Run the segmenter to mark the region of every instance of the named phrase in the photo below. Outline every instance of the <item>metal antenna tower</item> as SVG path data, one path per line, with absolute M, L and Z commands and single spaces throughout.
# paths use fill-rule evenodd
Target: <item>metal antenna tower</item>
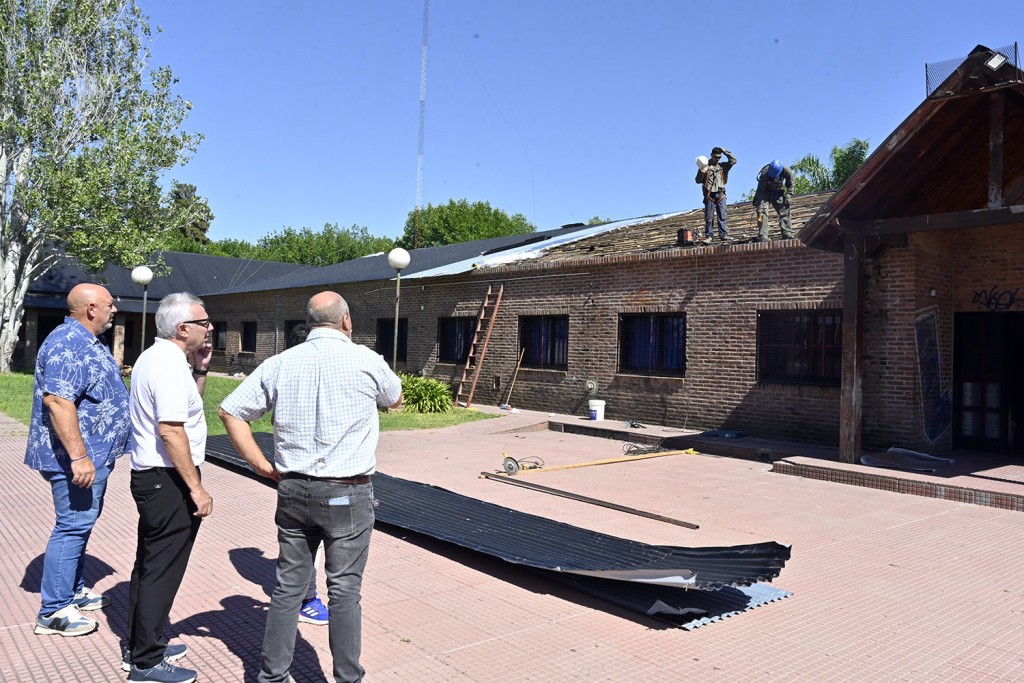
M 423 6 L 421 56 L 421 73 L 419 103 L 419 117 L 416 196 L 414 226 L 414 249 L 419 247 L 420 225 L 421 221 L 423 182 L 425 114 L 426 102 L 427 68 L 427 59 L 429 16 L 429 0 L 424 0 Z

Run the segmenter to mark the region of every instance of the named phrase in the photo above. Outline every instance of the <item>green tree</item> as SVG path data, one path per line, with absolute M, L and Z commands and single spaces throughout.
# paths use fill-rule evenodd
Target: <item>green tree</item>
M 612 222 L 612 219 L 608 218 L 603 218 L 598 215 L 595 215 L 587 221 L 586 225 L 599 225 Z
M 794 193 L 801 194 L 834 190 L 842 186 L 851 175 L 862 166 L 867 157 L 869 146 L 869 141 L 855 138 L 842 147 L 834 146 L 830 154 L 831 167 L 826 166 L 818 157 L 812 154 L 806 155 L 791 166 L 794 176 Z
M 521 214 L 510 215 L 499 209 L 492 208 L 489 202 L 475 202 L 471 204 L 465 199 L 451 199 L 447 204 L 434 206 L 429 204 L 424 208 L 410 212 L 406 221 L 403 234 L 397 241 L 397 245 L 408 249 L 439 246 L 495 237 L 533 233 L 536 228 Z
M 169 68 L 149 69 L 150 25 L 132 0 L 0 0 L 0 174 L 3 190 L 0 194 L 0 371 L 8 371 L 23 317 L 24 296 L 31 282 L 47 271 L 57 257 L 49 247 L 55 242 L 87 269 L 98 270 L 110 262 L 130 266 L 145 262 L 161 241 L 161 232 L 177 227 L 169 223 L 178 215 L 160 189 L 160 174 L 186 161 L 202 139 L 181 129 L 191 104 L 171 91 L 176 81 Z
M 258 258 L 265 260 L 320 266 L 332 265 L 371 254 L 385 252 L 394 247 L 394 241 L 390 239 L 371 235 L 365 227 L 354 225 L 349 228 L 339 228 L 337 224 L 326 224 L 319 233 L 305 227 L 298 231 L 289 227 L 261 238 L 256 244 Z
M 214 216 L 206 200 L 196 194 L 196 189 L 195 185 L 173 181 L 169 196 L 170 207 L 175 214 L 173 218 L 172 224 L 178 226 L 175 232 L 186 239 L 205 244 L 211 241 L 207 234 L 213 220 Z

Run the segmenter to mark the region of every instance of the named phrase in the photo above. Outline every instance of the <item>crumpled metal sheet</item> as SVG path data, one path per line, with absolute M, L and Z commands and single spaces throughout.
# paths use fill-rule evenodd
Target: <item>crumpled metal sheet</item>
M 418 532 L 514 563 L 541 569 L 630 582 L 639 582 L 690 588 L 719 589 L 728 586 L 744 586 L 775 579 L 790 556 L 790 547 L 774 542 L 718 547 L 685 547 L 650 545 L 593 531 L 475 499 L 434 486 L 392 477 L 378 472 L 374 477 L 375 497 L 380 501 L 375 513 L 378 521 Z
M 434 486 L 377 473 L 373 476 L 377 522 L 423 534 L 515 564 L 541 570 L 545 576 L 628 609 L 690 629 L 791 595 L 764 583 L 777 577 L 790 557 L 791 547 L 772 542 L 734 546 L 688 547 L 651 545 L 604 534 L 482 501 Z M 246 466 L 225 436 L 211 436 L 207 443 L 207 456 Z M 271 434 L 256 434 L 257 442 L 266 454 L 274 452 Z

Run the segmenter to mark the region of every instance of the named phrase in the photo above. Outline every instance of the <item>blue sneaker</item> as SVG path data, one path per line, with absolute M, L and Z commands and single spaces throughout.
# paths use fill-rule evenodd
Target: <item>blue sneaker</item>
M 169 663 L 179 660 L 187 654 L 188 648 L 185 644 L 178 643 L 165 645 L 164 660 Z M 122 658 L 121 669 L 126 672 L 131 672 L 132 668 L 132 661 L 131 652 L 126 643 L 122 643 Z
M 141 669 L 133 665 L 128 678 L 129 681 L 156 683 L 193 683 L 196 679 L 197 675 L 196 671 L 175 666 L 165 659 L 153 667 L 146 669 Z
M 102 609 L 108 605 L 111 601 L 109 597 L 104 595 L 93 593 L 91 588 L 85 587 L 74 596 L 73 603 L 81 611 L 90 611 Z
M 327 625 L 329 622 L 329 613 L 327 608 L 318 597 L 309 600 L 303 601 L 299 616 L 299 622 L 306 623 L 317 625 Z

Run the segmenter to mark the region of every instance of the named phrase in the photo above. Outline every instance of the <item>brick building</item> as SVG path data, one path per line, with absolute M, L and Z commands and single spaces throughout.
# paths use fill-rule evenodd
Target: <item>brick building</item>
M 679 241 L 681 229 L 697 233 L 704 220 L 702 210 L 637 219 L 593 227 L 574 226 L 495 244 L 473 243 L 413 252 L 411 264 L 401 278 L 398 368 L 458 384 L 485 295 L 502 291 L 473 396 L 473 402 L 494 405 L 505 403 L 537 410 L 586 415 L 590 399 L 605 400 L 607 417 L 685 427 L 726 428 L 821 442 L 834 442 L 838 435 L 842 257 L 810 248 L 796 240 L 750 243 L 757 230 L 749 203 L 730 206 L 732 243 L 707 246 Z M 212 314 L 227 330 L 215 362 L 222 370 L 247 371 L 282 346 L 290 326 L 303 319 L 306 300 L 328 286 L 345 296 L 352 310 L 355 340 L 393 357 L 395 275 L 382 255 L 205 296 Z M 827 194 L 794 198 L 794 222 L 801 225 L 828 198 Z M 241 346 L 244 329 L 256 330 L 249 348 Z M 466 254 L 464 258 L 450 251 L 454 246 Z
M 478 371 L 471 401 L 585 416 L 591 400 L 605 400 L 606 417 L 680 427 L 737 430 L 747 434 L 839 445 L 844 458 L 853 461 L 862 448 L 905 447 L 933 452 L 962 449 L 1024 454 L 1024 363 L 1018 353 L 1024 334 L 1024 90 L 1015 49 L 995 51 L 979 46 L 948 75 L 836 193 L 794 197 L 793 220 L 799 239 L 752 243 L 757 228 L 749 203 L 730 205 L 730 243 L 707 246 L 686 239 L 703 231 L 701 210 L 418 250 L 402 274 L 397 350 L 394 346 L 395 279 L 384 255 L 198 289 L 216 323 L 214 369 L 244 373 L 283 348 L 291 327 L 303 319 L 308 297 L 327 288 L 340 292 L 351 305 L 355 340 L 398 360 L 398 369 L 444 380 L 470 393 L 463 376 L 467 356 L 473 351 Z M 470 345 L 482 311 L 491 322 L 489 342 Z

